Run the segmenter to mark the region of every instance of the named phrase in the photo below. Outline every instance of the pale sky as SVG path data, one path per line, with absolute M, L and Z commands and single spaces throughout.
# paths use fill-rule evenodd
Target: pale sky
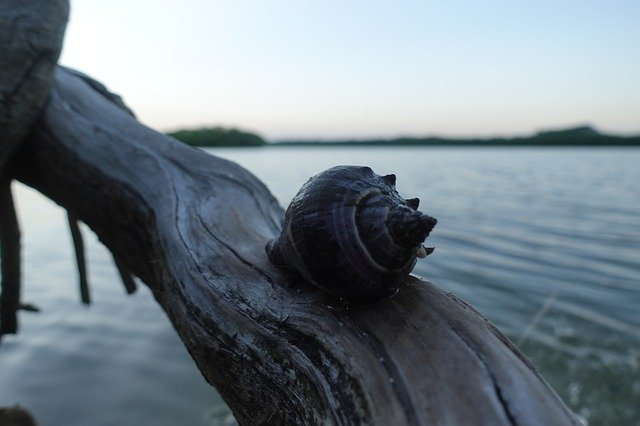
M 370 137 L 413 135 L 479 136 L 528 134 L 540 129 L 589 124 L 609 133 L 640 133 L 640 0 L 601 0 L 481 0 L 436 1 L 230 0 L 71 0 L 71 15 L 61 62 L 95 77 L 124 98 L 143 122 L 159 130 L 212 125 L 234 126 L 259 133 L 268 139 Z

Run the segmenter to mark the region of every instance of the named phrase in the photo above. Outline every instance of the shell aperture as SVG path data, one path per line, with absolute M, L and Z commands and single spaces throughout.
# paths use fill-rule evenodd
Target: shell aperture
M 419 199 L 404 200 L 395 189 L 396 175 L 378 176 L 367 166 L 335 166 L 311 178 L 304 184 L 287 209 L 281 234 L 267 244 L 266 251 L 272 263 L 286 270 L 295 270 L 307 281 L 334 295 L 350 300 L 376 300 L 394 294 L 408 274 L 412 271 L 418 257 L 422 258 L 433 252 L 433 248 L 423 247 L 422 243 L 436 224 L 436 219 L 417 211 Z

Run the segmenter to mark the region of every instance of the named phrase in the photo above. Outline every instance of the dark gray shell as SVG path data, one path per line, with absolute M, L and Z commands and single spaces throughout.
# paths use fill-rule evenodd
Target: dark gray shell
M 287 209 L 281 235 L 267 244 L 266 250 L 271 261 L 278 266 L 295 270 L 311 283 L 337 296 L 352 300 L 376 300 L 393 294 L 415 265 L 417 256 L 423 257 L 432 251 L 421 244 L 435 225 L 436 219 L 418 212 L 418 199 L 404 200 L 395 190 L 395 175 L 380 176 L 374 173 L 371 168 L 358 166 L 335 166 L 313 177 L 302 187 Z

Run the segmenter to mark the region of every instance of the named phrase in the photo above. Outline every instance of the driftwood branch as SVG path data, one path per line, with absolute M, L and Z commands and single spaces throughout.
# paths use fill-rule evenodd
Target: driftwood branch
M 58 69 L 52 94 L 44 114 L 17 157 L 18 178 L 76 214 L 126 266 L 149 286 L 163 307 L 206 379 L 217 388 L 241 423 L 282 423 L 481 424 L 572 424 L 577 420 L 518 350 L 484 318 L 459 299 L 422 280 L 411 277 L 397 295 L 374 305 L 351 309 L 332 305 L 320 291 L 285 277 L 267 261 L 263 245 L 279 231 L 283 210 L 261 182 L 237 164 L 207 155 L 145 127 L 82 78 L 67 70 Z
M 78 272 L 78 278 L 81 300 L 83 304 L 88 305 L 91 303 L 87 273 L 84 244 L 83 238 L 79 226 L 78 220 L 74 213 L 69 210 L 67 214 L 69 227 L 72 238 Z
M 8 0 L 0 2 L 0 217 L 0 251 L 2 270 L 0 301 L 0 335 L 17 332 L 18 324 L 16 312 L 21 307 L 20 300 L 21 275 L 20 270 L 20 233 L 10 188 L 12 171 L 9 163 L 12 155 L 36 121 L 49 95 L 54 71 L 62 45 L 64 31 L 68 15 L 68 2 L 64 0 L 35 0 L 31 1 Z M 36 309 L 25 305 L 30 310 Z
M 68 7 L 64 0 L 2 1 L 0 5 L 0 168 L 0 184 L 3 262 L 3 274 L 16 275 L 9 257 L 19 254 L 19 233 L 9 190 L 9 179 L 15 177 L 32 186 L 74 214 L 70 223 L 85 222 L 111 251 L 128 291 L 134 291 L 133 274 L 143 279 L 172 322 L 205 378 L 216 387 L 241 423 L 489 424 L 573 424 L 574 416 L 514 346 L 486 320 L 461 300 L 418 278 L 410 278 L 394 297 L 370 306 L 349 309 L 335 305 L 318 290 L 282 274 L 268 262 L 263 245 L 279 232 L 283 211 L 264 185 L 247 171 L 237 165 L 186 146 L 139 124 L 119 98 L 107 91 L 103 85 L 79 73 L 58 67 L 51 87 L 51 73 L 58 54 Z M 2 304 L 3 325 L 10 328 L 19 302 L 19 280 L 6 280 L 7 302 Z
M 113 257 L 115 266 L 118 270 L 120 276 L 126 292 L 128 294 L 132 294 L 136 292 L 137 288 L 134 278 L 132 274 L 122 261 L 115 255 Z
M 0 303 L 0 335 L 16 333 L 18 329 L 17 312 L 20 306 L 20 231 L 12 196 L 9 179 L 0 177 L 0 256 L 1 280 Z

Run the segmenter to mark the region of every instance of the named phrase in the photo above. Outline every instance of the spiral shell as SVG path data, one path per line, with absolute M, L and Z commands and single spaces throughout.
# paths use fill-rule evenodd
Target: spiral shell
M 366 166 L 335 166 L 313 177 L 302 187 L 287 209 L 281 234 L 267 244 L 266 250 L 271 262 L 282 268 L 297 271 L 304 279 L 334 295 L 350 300 L 377 300 L 393 294 L 414 267 L 417 257 L 424 257 L 432 252 L 434 248 L 423 247 L 422 243 L 436 224 L 436 219 L 417 211 L 419 199 L 404 200 L 395 189 L 395 175 L 379 176 Z

